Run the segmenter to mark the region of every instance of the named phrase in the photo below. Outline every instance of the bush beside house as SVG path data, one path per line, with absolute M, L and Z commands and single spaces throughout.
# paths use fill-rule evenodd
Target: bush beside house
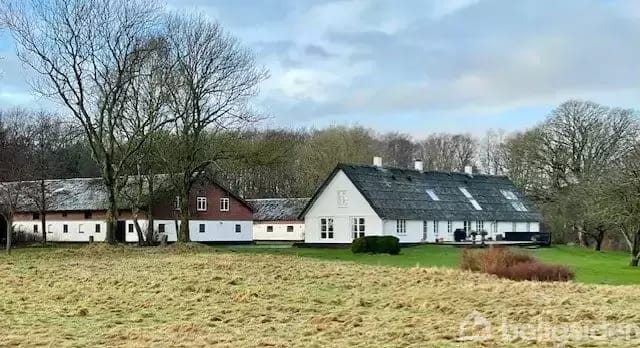
M 399 238 L 392 236 L 364 236 L 366 237 L 357 238 L 353 240 L 351 247 L 352 253 L 387 253 L 393 255 L 398 255 L 400 251 Z

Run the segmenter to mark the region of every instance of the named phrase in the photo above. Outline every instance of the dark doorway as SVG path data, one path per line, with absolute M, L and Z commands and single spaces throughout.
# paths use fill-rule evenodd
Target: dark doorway
M 8 227 L 7 223 L 5 219 L 1 214 L 0 217 L 0 245 L 5 246 L 6 246 L 6 242 Z
M 116 241 L 119 242 L 124 243 L 125 241 L 125 228 L 126 226 L 125 221 L 117 221 L 117 226 L 116 233 L 115 238 L 116 236 Z

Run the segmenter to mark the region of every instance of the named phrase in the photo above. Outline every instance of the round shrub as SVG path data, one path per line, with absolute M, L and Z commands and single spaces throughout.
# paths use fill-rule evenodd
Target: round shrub
M 364 236 L 366 237 L 357 238 L 353 240 L 351 247 L 352 253 L 387 253 L 392 255 L 396 255 L 400 253 L 400 249 L 399 238 L 392 236 Z

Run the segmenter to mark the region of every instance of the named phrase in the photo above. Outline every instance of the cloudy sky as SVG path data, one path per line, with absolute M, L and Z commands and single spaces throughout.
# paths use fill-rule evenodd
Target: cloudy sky
M 640 108 L 640 1 L 538 0 L 525 1 L 459 0 L 263 0 L 236 0 L 216 1 L 194 0 L 167 0 L 171 9 L 202 12 L 216 20 L 255 51 L 258 61 L 269 69 L 271 77 L 262 86 L 260 95 L 255 102 L 258 109 L 271 116 L 267 126 L 324 126 L 332 124 L 357 124 L 380 130 L 394 130 L 417 135 L 439 131 L 481 133 L 488 128 L 523 129 L 543 119 L 554 106 L 569 98 L 590 99 L 603 104 Z M 4 105 L 45 105 L 43 101 L 30 94 L 24 71 L 13 55 L 11 42 L 5 36 L 0 39 L 3 75 L 0 81 L 0 101 Z

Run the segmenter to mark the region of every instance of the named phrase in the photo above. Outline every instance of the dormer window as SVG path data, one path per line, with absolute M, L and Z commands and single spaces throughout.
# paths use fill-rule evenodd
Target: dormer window
M 500 190 L 501 193 L 506 199 L 511 200 L 518 200 L 517 196 L 511 191 L 509 190 Z
M 522 212 L 527 212 L 528 210 L 521 201 L 512 201 L 511 204 L 513 208 L 517 211 Z

